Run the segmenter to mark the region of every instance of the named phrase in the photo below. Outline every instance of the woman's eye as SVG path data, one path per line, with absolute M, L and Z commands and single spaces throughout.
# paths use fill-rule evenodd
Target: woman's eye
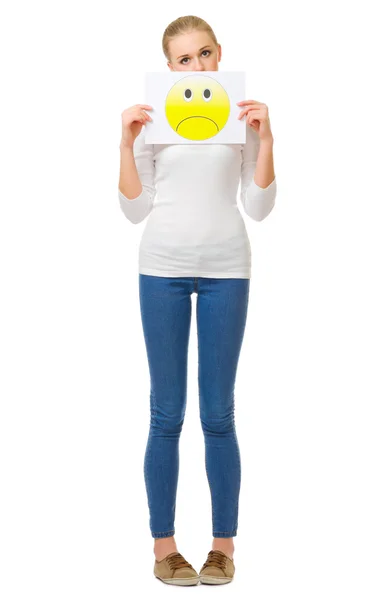
M 183 62 L 185 61 L 183 60 L 189 60 L 189 59 L 185 57 L 185 58 L 182 59 L 181 64 L 187 64 Z M 207 52 L 209 56 L 210 52 L 209 50 L 204 50 L 202 53 L 202 54 L 206 52 Z

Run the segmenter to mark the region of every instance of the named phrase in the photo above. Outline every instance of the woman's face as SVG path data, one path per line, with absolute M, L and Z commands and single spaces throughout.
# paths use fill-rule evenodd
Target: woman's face
M 218 63 L 221 61 L 221 47 L 219 43 L 217 48 L 207 32 L 193 30 L 192 32 L 180 35 L 172 39 L 169 44 L 169 49 L 171 60 L 167 64 L 171 71 L 218 71 Z

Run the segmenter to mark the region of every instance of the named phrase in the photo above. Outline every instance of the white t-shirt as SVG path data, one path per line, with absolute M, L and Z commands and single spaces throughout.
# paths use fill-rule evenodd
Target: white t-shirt
M 143 189 L 137 198 L 129 199 L 118 190 L 121 210 L 133 224 L 141 223 L 149 214 L 142 236 L 139 248 L 139 273 L 158 276 L 174 277 L 251 278 L 251 248 L 244 221 L 237 204 L 237 191 L 240 182 L 240 201 L 246 214 L 257 221 L 263 220 L 271 211 L 275 203 L 276 189 L 276 178 L 265 188 L 259 187 L 253 180 L 260 143 L 258 134 L 246 123 L 246 144 L 145 144 L 145 124 L 134 143 L 134 158 Z

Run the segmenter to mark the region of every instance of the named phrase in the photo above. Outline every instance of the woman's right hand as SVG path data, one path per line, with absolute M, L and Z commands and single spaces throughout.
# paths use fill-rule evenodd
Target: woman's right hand
M 126 109 L 122 113 L 122 139 L 121 144 L 129 147 L 133 147 L 134 141 L 141 131 L 143 124 L 148 120 L 152 121 L 151 117 L 146 113 L 144 109 L 152 110 L 151 105 L 141 104 L 137 104 Z

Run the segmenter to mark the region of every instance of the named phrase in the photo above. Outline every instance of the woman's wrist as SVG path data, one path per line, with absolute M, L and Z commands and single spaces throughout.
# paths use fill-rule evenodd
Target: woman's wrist
M 120 150 L 126 150 L 128 149 L 133 150 L 133 144 L 131 143 L 129 143 L 122 139 L 119 146 Z
M 273 136 L 271 135 L 266 138 L 262 139 L 260 139 L 260 146 L 266 146 L 270 147 L 273 146 L 274 140 Z

